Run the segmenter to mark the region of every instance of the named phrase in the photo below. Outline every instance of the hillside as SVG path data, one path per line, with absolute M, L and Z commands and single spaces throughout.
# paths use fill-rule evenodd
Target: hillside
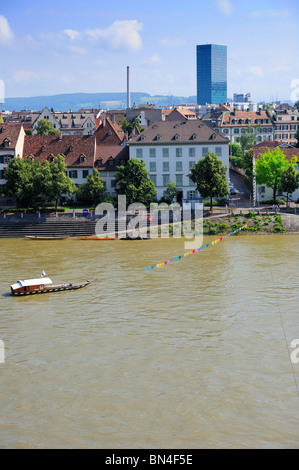
M 123 93 L 84 93 L 60 94 L 49 96 L 24 97 L 14 98 L 7 98 L 3 106 L 3 110 L 16 111 L 25 110 L 42 110 L 46 105 L 49 109 L 53 108 L 55 112 L 70 110 L 77 111 L 81 108 L 93 108 L 122 109 L 126 108 L 127 100 L 127 96 L 125 92 Z M 152 96 L 146 93 L 140 92 L 133 92 L 130 94 L 131 106 L 149 103 L 154 104 L 157 106 L 165 106 L 175 104 L 185 103 L 190 104 L 196 102 L 196 97 L 187 97 L 165 96 L 160 95 L 156 96 Z

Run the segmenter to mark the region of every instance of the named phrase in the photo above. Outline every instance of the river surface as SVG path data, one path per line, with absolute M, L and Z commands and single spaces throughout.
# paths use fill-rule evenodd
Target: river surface
M 0 363 L 0 448 L 196 449 L 201 448 L 299 448 L 299 365 L 291 361 L 291 342 L 299 337 L 298 306 L 298 235 L 251 235 L 239 234 L 175 263 L 147 272 L 146 267 L 185 253 L 183 239 L 160 239 L 144 241 L 85 241 L 73 239 L 56 241 L 35 241 L 23 239 L 1 239 L 0 280 L 0 338 L 5 344 L 5 362 Z M 20 279 L 39 277 L 42 270 L 56 283 L 90 279 L 91 285 L 78 291 L 20 297 L 9 296 L 9 285 Z M 205 243 L 216 239 L 207 237 Z

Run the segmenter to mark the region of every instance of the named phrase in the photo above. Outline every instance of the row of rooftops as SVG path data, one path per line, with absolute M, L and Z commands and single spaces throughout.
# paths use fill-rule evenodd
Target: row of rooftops
M 23 158 L 38 158 L 42 164 L 47 160 L 51 163 L 57 155 L 64 155 L 67 167 L 82 168 L 96 168 L 100 170 L 106 170 L 114 171 L 117 166 L 125 164 L 129 157 L 129 145 L 167 145 L 224 144 L 228 145 L 229 140 L 205 123 L 199 120 L 171 121 L 157 121 L 142 132 L 131 135 L 129 139 L 121 129 L 108 118 L 98 128 L 93 135 L 45 136 L 23 136 Z M 4 154 L 8 149 L 15 149 L 22 130 L 22 124 L 16 123 L 5 123 L 0 125 L 0 154 Z M 267 144 L 261 143 L 257 148 L 282 145 L 282 142 Z M 290 154 L 295 151 L 299 154 L 299 150 L 287 145 L 287 149 Z

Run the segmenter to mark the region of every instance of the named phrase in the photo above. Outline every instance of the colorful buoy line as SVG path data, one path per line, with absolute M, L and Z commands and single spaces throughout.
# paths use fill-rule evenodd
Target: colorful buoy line
M 158 268 L 163 267 L 171 263 L 176 262 L 186 257 L 196 253 L 213 245 L 215 245 L 224 240 L 225 238 L 237 233 L 243 230 L 249 226 L 250 225 L 248 222 L 247 224 L 239 228 L 208 244 L 202 246 L 198 248 L 184 254 L 168 260 L 149 267 L 145 268 L 145 271 L 149 271 L 155 269 L 153 268 Z

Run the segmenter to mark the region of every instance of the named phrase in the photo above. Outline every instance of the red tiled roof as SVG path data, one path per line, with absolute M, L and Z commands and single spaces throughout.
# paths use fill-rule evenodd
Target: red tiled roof
M 291 160 L 294 155 L 297 159 L 297 162 L 299 162 L 299 148 L 281 148 L 281 150 L 284 154 L 286 156 L 287 160 Z M 271 146 L 265 146 L 265 144 L 263 148 L 258 148 L 256 152 L 255 153 L 255 158 L 259 160 L 260 156 L 269 151 L 269 150 L 272 151 L 276 148 L 280 146 L 277 145 L 276 147 L 269 145 Z M 257 147 L 256 145 L 255 148 Z
M 22 125 L 21 123 L 1 123 L 0 126 L 0 149 L 4 147 L 4 140 L 8 139 L 8 141 L 10 141 L 9 149 L 13 149 L 15 148 L 21 131 Z
M 94 134 L 96 141 L 97 145 L 106 145 L 110 146 L 119 145 L 124 141 L 125 135 L 121 128 L 118 124 L 113 123 L 110 119 L 106 117 L 103 121 L 101 125 L 97 128 Z
M 95 136 L 85 136 L 79 135 L 67 136 L 63 135 L 61 138 L 58 136 L 25 136 L 23 158 L 30 158 L 35 157 L 39 159 L 42 165 L 50 157 L 60 155 L 64 156 L 67 167 L 94 167 L 95 149 Z M 80 156 L 84 157 L 81 162 Z

